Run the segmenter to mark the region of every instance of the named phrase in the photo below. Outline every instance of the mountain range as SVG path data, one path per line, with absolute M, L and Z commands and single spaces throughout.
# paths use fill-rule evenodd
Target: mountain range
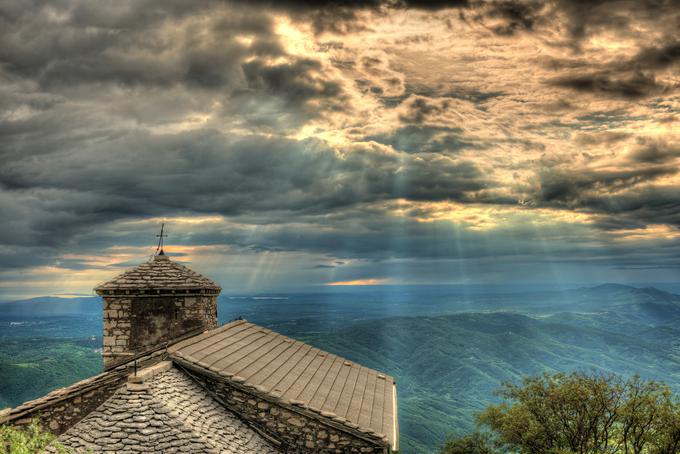
M 220 299 L 221 321 L 240 316 L 390 374 L 398 381 L 402 453 L 430 453 L 451 433 L 463 433 L 474 427 L 474 413 L 499 399 L 495 393 L 504 381 L 518 382 L 524 376 L 549 372 L 590 370 L 662 380 L 680 391 L 680 295 L 655 289 L 609 284 L 563 291 L 479 292 L 472 295 L 445 288 L 361 289 L 329 294 L 294 294 L 273 296 L 225 296 Z M 97 348 L 101 343 L 101 307 L 99 299 L 86 297 L 70 299 L 41 298 L 0 304 L 0 405 L 14 405 L 98 372 L 102 366 Z

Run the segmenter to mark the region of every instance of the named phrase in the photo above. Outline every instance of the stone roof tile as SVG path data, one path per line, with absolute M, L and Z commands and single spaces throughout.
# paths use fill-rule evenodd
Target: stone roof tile
M 99 407 L 59 437 L 59 442 L 76 452 L 171 452 L 177 450 L 195 453 L 276 454 L 281 452 L 211 397 L 189 378 L 178 370 L 173 368 L 151 378 L 144 387 L 123 386 L 110 398 Z
M 221 287 L 211 280 L 181 264 L 171 260 L 166 255 L 157 255 L 151 260 L 125 272 L 111 280 L 96 287 L 95 291 L 101 295 L 111 291 L 128 290 L 207 290 L 220 292 Z

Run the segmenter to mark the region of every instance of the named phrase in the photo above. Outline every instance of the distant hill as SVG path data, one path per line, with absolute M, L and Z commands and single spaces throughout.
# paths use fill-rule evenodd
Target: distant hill
M 487 311 L 511 311 L 530 314 L 585 313 L 604 313 L 614 311 L 631 319 L 650 324 L 662 323 L 669 318 L 680 317 L 680 295 L 662 291 L 655 288 L 640 288 L 618 284 L 604 284 L 598 286 L 562 291 L 533 291 L 529 288 L 524 292 L 507 293 L 495 290 L 485 293 L 478 288 L 473 295 L 453 289 L 448 286 L 406 286 L 402 292 L 397 287 L 384 291 L 373 289 L 354 289 L 341 292 L 268 296 L 256 295 L 234 296 L 224 294 L 219 297 L 220 318 L 222 322 L 241 316 L 259 323 L 285 324 L 301 320 L 313 325 L 340 322 L 344 325 L 350 322 L 391 316 L 438 315 L 449 313 Z M 0 303 L 0 317 L 28 316 L 33 317 L 71 315 L 92 315 L 101 314 L 101 298 L 97 296 L 68 298 L 44 296 L 24 300 Z
M 23 300 L 0 303 L 0 318 L 15 317 L 43 317 L 73 315 L 101 314 L 102 308 L 101 298 L 97 297 L 78 297 L 68 298 L 45 296 Z
M 39 325 L 45 334 L 56 333 L 54 338 L 36 337 L 24 338 L 12 337 L 0 339 L 0 409 L 8 406 L 13 407 L 23 402 L 37 398 L 56 388 L 68 386 L 78 381 L 101 372 L 103 365 L 100 350 L 102 339 L 93 336 L 76 338 L 72 337 L 56 337 L 65 330 L 63 322 L 60 327 L 50 330 L 49 326 Z M 71 332 L 82 329 L 74 326 Z M 70 320 L 61 320 L 66 324 Z
M 275 298 L 222 296 L 219 307 L 221 322 L 240 316 L 394 375 L 398 382 L 400 419 L 403 453 L 430 453 L 449 432 L 465 432 L 472 426 L 472 415 L 497 399 L 494 393 L 503 381 L 519 381 L 524 375 L 580 369 L 594 369 L 628 375 L 636 373 L 667 382 L 680 393 L 680 296 L 657 289 L 610 284 L 573 290 L 508 293 L 478 291 L 473 295 L 453 292 L 450 288 L 410 288 L 405 292 L 372 290 L 325 294 L 281 294 Z M 44 298 L 0 304 L 0 405 L 14 405 L 98 372 L 102 363 L 96 348 L 101 342 L 101 307 L 98 297 L 73 299 Z
M 472 428 L 473 414 L 496 400 L 494 393 L 504 381 L 518 382 L 523 376 L 551 372 L 593 369 L 627 375 L 637 374 L 667 382 L 680 392 L 680 297 L 653 289 L 613 286 L 573 291 L 580 298 L 571 300 L 575 311 L 544 315 L 545 308 L 539 305 L 539 315 L 533 316 L 504 311 L 472 312 L 430 317 L 400 317 L 360 323 L 346 329 L 306 336 L 305 340 L 369 366 L 388 371 L 398 379 L 402 444 L 405 452 L 430 452 L 451 431 L 463 432 Z M 566 306 L 559 304 L 555 308 L 563 311 Z M 613 298 L 609 290 L 618 294 Z
M 608 284 L 590 288 L 584 288 L 568 293 L 569 307 L 570 312 L 582 311 L 587 312 L 598 312 L 619 319 L 650 326 L 665 324 L 674 319 L 680 318 L 680 296 L 653 288 L 638 288 L 620 285 Z

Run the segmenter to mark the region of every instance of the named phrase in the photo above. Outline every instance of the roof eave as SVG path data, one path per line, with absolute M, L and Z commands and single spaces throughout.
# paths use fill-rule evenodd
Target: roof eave
M 100 296 L 119 296 L 123 295 L 146 296 L 152 297 L 162 295 L 175 295 L 179 296 L 188 295 L 216 295 L 222 292 L 222 288 L 218 286 L 212 287 L 170 287 L 166 288 L 150 287 L 145 288 L 143 287 L 115 287 L 99 286 L 93 290 Z
M 312 410 L 307 407 L 303 407 L 292 404 L 265 392 L 261 392 L 256 388 L 233 380 L 229 377 L 224 376 L 185 359 L 180 356 L 172 348 L 168 348 L 168 353 L 173 362 L 177 365 L 181 367 L 209 377 L 222 382 L 241 391 L 289 410 L 309 418 L 317 420 L 325 424 L 338 430 L 342 431 L 380 447 L 392 446 L 391 441 L 387 438 L 381 438 L 371 431 L 364 431 L 348 421 L 341 421 L 325 416 Z

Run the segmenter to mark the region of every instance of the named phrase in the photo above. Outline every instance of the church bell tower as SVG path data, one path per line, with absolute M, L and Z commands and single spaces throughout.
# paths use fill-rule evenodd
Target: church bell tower
M 103 298 L 103 356 L 105 369 L 111 368 L 138 354 L 186 336 L 217 327 L 217 298 L 222 288 L 211 280 L 172 260 L 161 249 L 152 259 L 95 288 L 96 293 Z

